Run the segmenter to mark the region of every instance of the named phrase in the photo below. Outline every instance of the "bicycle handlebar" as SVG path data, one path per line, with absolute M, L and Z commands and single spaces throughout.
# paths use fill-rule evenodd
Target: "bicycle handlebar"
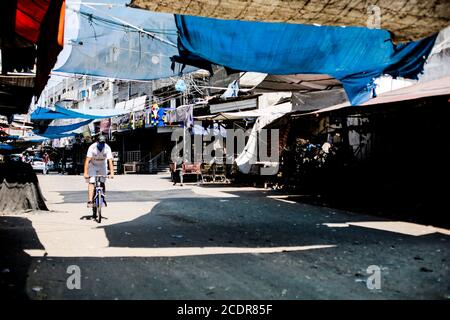
M 111 178 L 110 175 L 96 175 L 92 176 L 89 176 L 89 178 L 95 177 L 94 178 L 98 177 L 103 178 L 109 178 L 107 179 Z

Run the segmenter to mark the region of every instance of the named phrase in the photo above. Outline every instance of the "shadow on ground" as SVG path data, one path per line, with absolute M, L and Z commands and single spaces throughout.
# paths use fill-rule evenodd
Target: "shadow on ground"
M 0 216 L 0 299 L 28 299 L 26 292 L 26 284 L 32 259 L 29 255 L 24 252 L 25 249 L 44 249 L 38 238 L 30 220 L 20 217 L 10 217 Z
M 42 259 L 36 272 L 28 271 L 30 278 L 26 280 L 30 257 L 21 257 L 25 262 L 19 275 L 20 288 L 42 286 L 41 296 L 27 290 L 30 298 L 67 299 L 320 299 L 445 299 L 450 294 L 449 269 L 450 249 L 448 236 L 438 233 L 434 233 L 418 236 L 354 226 L 323 225 L 327 223 L 343 224 L 349 222 L 384 221 L 383 219 L 353 214 L 344 211 L 298 203 L 286 203 L 267 198 L 264 193 L 251 191 L 232 192 L 236 197 L 215 198 L 198 196 L 187 190 L 171 190 L 154 192 L 112 192 L 108 194 L 113 207 L 115 201 L 159 201 L 148 213 L 132 221 L 110 225 L 102 225 L 110 247 L 131 250 L 138 248 L 169 250 L 173 249 L 186 250 L 187 254 L 173 257 L 152 256 L 148 257 L 49 257 Z M 332 248 L 259 254 L 255 253 L 214 254 L 214 248 L 268 248 L 286 246 L 307 246 L 312 245 L 334 245 Z M 68 265 L 78 265 L 82 273 L 82 290 L 68 290 L 66 286 Z M 374 264 L 381 268 L 382 290 L 369 290 L 366 285 L 367 267 Z M 7 231 L 2 237 L 13 239 L 31 239 L 36 237 L 28 223 L 29 234 L 24 234 L 17 227 Z M 20 252 L 25 248 L 39 248 L 35 241 L 28 240 L 14 247 L 14 251 Z M 213 251 L 207 255 L 188 254 L 190 248 L 208 248 Z M 78 201 L 78 193 L 64 193 L 64 202 Z

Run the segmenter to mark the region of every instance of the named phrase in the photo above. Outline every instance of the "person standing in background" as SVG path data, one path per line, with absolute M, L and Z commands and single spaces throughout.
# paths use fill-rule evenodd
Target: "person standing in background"
M 43 156 L 44 168 L 44 172 L 42 173 L 47 174 L 48 170 L 48 164 L 50 160 L 49 156 L 47 152 L 45 152 Z

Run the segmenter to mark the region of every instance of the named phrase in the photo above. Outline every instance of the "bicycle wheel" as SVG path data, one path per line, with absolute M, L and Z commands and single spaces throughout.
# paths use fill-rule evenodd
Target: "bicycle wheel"
M 98 223 L 101 223 L 102 217 L 101 211 L 102 207 L 102 203 L 101 196 L 99 196 L 97 202 L 97 219 Z

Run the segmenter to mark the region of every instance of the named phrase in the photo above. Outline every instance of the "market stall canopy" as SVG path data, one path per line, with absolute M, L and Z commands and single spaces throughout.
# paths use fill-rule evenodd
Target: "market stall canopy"
M 44 120 L 67 119 L 88 119 L 93 120 L 98 119 L 109 118 L 117 116 L 128 113 L 129 112 L 124 110 L 108 109 L 90 109 L 82 112 L 64 108 L 57 105 L 55 105 L 54 109 L 38 107 L 32 112 L 31 117 L 31 121 Z
M 6 134 L 2 135 L 3 131 L 0 131 L 0 141 L 8 141 L 8 140 L 12 141 L 17 140 L 21 137 L 17 135 L 8 135 Z
M 209 115 L 193 117 L 197 120 L 216 120 L 214 121 L 238 120 L 248 118 L 255 118 L 260 116 L 262 114 L 257 110 L 249 110 L 251 111 L 231 112 L 225 112 Z
M 416 78 L 423 69 L 425 61 L 433 47 L 436 35 L 418 41 L 395 45 L 390 33 L 386 30 L 355 27 L 336 27 L 278 23 L 253 22 L 234 20 L 225 20 L 188 16 L 176 15 L 175 19 L 179 33 L 179 56 L 173 58 L 177 61 L 195 66 L 211 64 L 221 65 L 233 70 L 258 72 L 276 75 L 307 74 L 325 74 L 341 82 L 352 105 L 358 105 L 371 98 L 375 87 L 374 79 L 388 73 L 394 77 Z
M 315 74 L 299 74 L 297 75 L 267 75 L 261 82 L 254 86 L 254 91 L 257 92 L 286 91 L 297 91 L 304 92 L 328 90 L 338 88 L 342 88 L 342 82 L 327 75 Z M 239 81 L 242 87 L 242 77 Z
M 44 136 L 55 135 L 61 134 L 68 133 L 84 126 L 88 124 L 94 120 L 90 120 L 87 120 L 71 124 L 63 125 L 51 125 L 46 128 L 45 132 L 39 133 L 40 132 L 35 132 L 36 134 Z
M 17 144 L 22 142 L 23 143 L 40 143 L 47 140 L 65 138 L 74 136 L 78 133 L 70 132 L 72 133 L 53 134 L 49 134 L 43 135 L 45 134 L 35 135 L 37 134 L 24 137 L 19 141 L 16 142 Z
M 54 71 L 60 72 L 98 76 L 118 79 L 133 80 L 152 80 L 173 76 L 171 57 L 177 54 L 177 31 L 173 14 L 157 13 L 126 7 L 128 0 L 109 0 L 110 6 L 106 6 L 92 0 L 83 0 L 69 6 L 68 10 L 78 17 L 78 36 L 74 39 L 67 39 L 72 49 L 66 62 Z M 194 68 L 188 68 L 186 72 L 194 70 Z
M 133 0 L 131 5 L 137 7 L 153 11 L 226 19 L 233 19 L 255 21 L 278 22 L 285 22 L 303 24 L 319 24 L 329 26 L 356 26 L 365 27 L 369 25 L 376 25 L 378 21 L 382 27 L 394 33 L 398 40 L 416 40 L 436 32 L 450 24 L 450 2 L 439 0 L 423 0 L 419 2 L 414 0 L 389 0 L 367 1 L 342 0 L 338 1 L 308 0 L 229 0 L 225 1 L 193 0 L 189 1 L 181 0 Z
M 10 151 L 14 149 L 14 147 L 8 144 L 4 143 L 0 143 L 0 150 L 5 150 Z
M 8 116 L 26 111 L 31 101 L 33 95 L 39 97 L 48 80 L 50 72 L 56 61 L 59 53 L 63 47 L 65 0 L 36 0 L 32 1 L 22 0 L 8 1 L 3 2 L 0 12 L 0 41 L 2 77 L 0 85 L 1 94 L 0 99 L 0 113 Z M 17 73 L 26 73 L 30 79 L 26 85 L 22 76 Z M 35 67 L 36 75 L 31 72 Z M 9 77 L 14 81 L 7 81 Z
M 35 75 L 0 75 L 0 114 L 10 116 L 16 113 L 26 113 L 32 100 L 34 91 L 35 79 Z
M 332 90 L 323 91 L 303 92 L 293 92 L 292 95 L 293 111 L 309 111 L 316 110 L 332 106 L 337 104 L 344 103 L 349 103 L 345 91 L 342 89 L 334 89 Z
M 252 110 L 236 112 L 224 112 L 212 115 L 201 116 L 193 117 L 197 120 L 201 121 L 203 120 L 216 121 L 239 120 L 249 118 L 256 118 L 266 116 L 272 116 L 276 114 L 284 114 L 288 112 L 292 111 L 292 105 L 289 101 L 288 103 L 284 103 L 275 105 L 261 109 Z
M 361 106 L 366 106 L 383 104 L 392 103 L 430 97 L 450 95 L 450 76 L 430 81 L 416 84 L 396 90 L 386 92 L 362 104 Z M 303 116 L 339 110 L 344 108 L 351 107 L 350 103 L 346 102 L 338 104 L 312 112 L 305 113 L 295 116 Z

